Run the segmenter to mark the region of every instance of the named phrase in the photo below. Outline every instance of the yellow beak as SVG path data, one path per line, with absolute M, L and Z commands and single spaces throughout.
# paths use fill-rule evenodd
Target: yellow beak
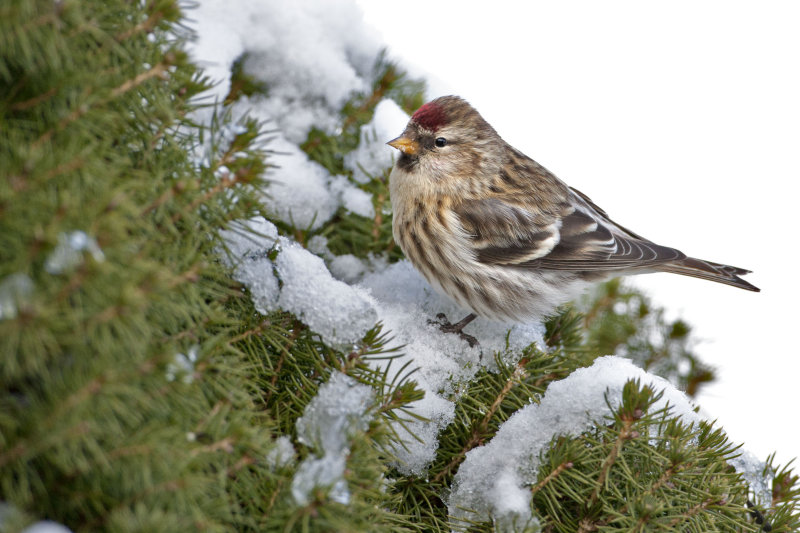
M 419 142 L 413 140 L 406 137 L 401 136 L 389 142 L 386 144 L 395 148 L 408 155 L 416 155 L 420 150 L 420 146 Z

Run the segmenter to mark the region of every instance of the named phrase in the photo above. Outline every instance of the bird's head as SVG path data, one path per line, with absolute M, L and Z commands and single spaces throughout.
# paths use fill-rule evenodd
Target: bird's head
M 433 180 L 445 181 L 472 179 L 480 175 L 485 166 L 498 164 L 503 151 L 503 142 L 494 130 L 469 103 L 457 96 L 444 96 L 425 104 L 414 113 L 402 134 L 387 143 L 401 152 L 396 164 L 396 169 L 410 173 L 421 173 Z

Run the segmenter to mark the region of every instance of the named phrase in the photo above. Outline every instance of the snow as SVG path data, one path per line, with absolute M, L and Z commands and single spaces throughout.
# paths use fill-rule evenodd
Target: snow
M 402 132 L 409 120 L 409 116 L 392 100 L 384 99 L 376 105 L 374 117 L 371 122 L 361 127 L 360 132 L 360 140 L 358 148 L 346 155 L 344 159 L 344 167 L 353 171 L 353 179 L 360 183 L 365 183 L 374 177 L 379 176 L 393 165 L 394 150 L 385 144 Z
M 495 530 L 501 532 L 540 531 L 538 518 L 533 517 L 528 509 L 530 504 L 530 491 L 523 487 L 517 475 L 511 471 L 503 471 L 493 485 L 493 490 L 488 495 L 491 500 L 492 507 L 495 511 Z
M 394 427 L 404 442 L 394 450 L 400 471 L 421 476 L 433 460 L 438 446 L 437 434 L 453 420 L 456 399 L 481 367 L 495 368 L 494 354 L 498 352 L 506 362 L 515 363 L 522 349 L 533 343 L 544 348 L 542 324 L 514 325 L 479 319 L 470 324 L 470 331 L 478 337 L 480 345 L 472 348 L 456 335 L 442 333 L 430 320 L 439 312 L 445 312 L 453 321 L 462 318 L 467 312 L 433 290 L 420 274 L 405 260 L 389 265 L 380 260 L 365 261 L 352 256 L 334 256 L 328 249 L 324 237 L 316 237 L 309 242 L 310 250 L 279 234 L 275 226 L 261 217 L 241 223 L 243 227 L 262 235 L 250 236 L 244 229 L 221 232 L 231 253 L 235 279 L 247 285 L 258 310 L 264 314 L 279 308 L 293 312 L 330 345 L 349 349 L 379 320 L 393 336 L 386 349 L 402 347 L 400 356 L 392 360 L 388 375 L 390 381 L 406 362 L 418 369 L 413 378 L 427 395 L 409 406 L 414 413 L 428 420 L 411 420 Z M 335 279 L 321 258 L 310 249 L 329 260 L 332 270 L 355 286 Z M 387 361 L 372 361 L 374 366 L 389 365 Z M 269 257 L 271 252 L 277 254 L 273 262 Z
M 328 381 L 320 387 L 316 396 L 306 407 L 303 414 L 296 423 L 298 441 L 325 454 L 338 454 L 348 450 L 347 442 L 356 431 L 366 431 L 371 415 L 365 414 L 374 400 L 374 394 L 371 388 L 340 372 L 334 372 Z
M 765 472 L 766 463 L 760 460 L 752 453 L 746 450 L 741 452 L 738 456 L 728 461 L 728 462 L 743 478 L 748 483 L 753 503 L 763 509 L 771 506 L 772 502 L 772 483 L 774 479 L 774 471 Z
M 436 292 L 407 261 L 400 261 L 379 271 L 367 274 L 359 285 L 369 289 L 378 303 L 378 318 L 394 337 L 387 348 L 402 347 L 403 356 L 392 360 L 392 369 L 399 369 L 409 360 L 417 370 L 413 378 L 426 393 L 426 397 L 410 405 L 416 414 L 431 419 L 427 421 L 414 420 L 406 423 L 413 436 L 399 425 L 395 428 L 403 440 L 405 447 L 400 446 L 393 450 L 399 461 L 398 468 L 403 473 L 421 475 L 433 459 L 438 448 L 437 434 L 453 420 L 455 404 L 462 390 L 482 367 L 495 368 L 494 353 L 498 352 L 507 363 L 515 363 L 522 349 L 533 343 L 543 348 L 544 327 L 540 324 L 515 325 L 489 321 L 479 317 L 467 329 L 479 339 L 480 346 L 471 347 L 458 336 L 441 332 L 437 326 L 429 322 L 437 313 L 444 312 L 453 323 L 468 313 Z M 394 372 L 389 372 L 389 381 L 394 377 Z
M 367 218 L 373 218 L 375 215 L 374 207 L 372 203 L 372 196 L 368 193 L 358 188 L 349 182 L 345 176 L 335 176 L 330 182 L 330 188 L 344 208 L 348 211 Z
M 22 513 L 15 505 L 0 500 L 0 531 L 6 531 L 13 530 L 22 533 L 71 533 L 71 530 L 65 526 L 50 520 L 41 520 L 32 524 L 21 530 L 13 528 L 14 523 L 18 523 L 24 520 Z
M 454 479 L 448 507 L 454 526 L 463 523 L 467 520 L 495 518 L 504 521 L 527 521 L 530 517 L 530 491 L 525 488 L 536 483 L 540 455 L 555 436 L 563 435 L 578 435 L 603 422 L 622 402 L 622 391 L 626 382 L 637 379 L 664 395 L 650 408 L 656 410 L 670 406 L 672 415 L 678 416 L 686 423 L 699 423 L 702 419 L 695 411 L 696 407 L 686 395 L 664 379 L 647 373 L 626 359 L 614 356 L 607 356 L 595 360 L 592 366 L 576 370 L 567 378 L 550 384 L 540 402 L 529 405 L 518 411 L 501 426 L 495 436 L 489 443 L 468 452 Z
M 320 230 L 340 209 L 369 219 L 375 216 L 372 197 L 358 186 L 386 172 L 393 162 L 393 151 L 384 144 L 402 131 L 409 117 L 396 103 L 385 98 L 377 105 L 373 119 L 360 130 L 360 146 L 344 156 L 344 166 L 353 176 L 332 175 L 298 148 L 313 128 L 336 134 L 342 126 L 340 108 L 355 92 L 369 88 L 371 70 L 382 45 L 364 24 L 356 4 L 347 0 L 329 2 L 274 0 L 260 2 L 204 0 L 191 13 L 198 38 L 190 53 L 219 84 L 206 95 L 220 102 L 229 92 L 231 64 L 244 55 L 247 74 L 268 85 L 266 94 L 240 98 L 230 109 L 234 117 L 251 116 L 263 121 L 269 132 L 270 165 L 263 200 L 270 217 L 301 230 Z M 439 432 L 453 421 L 455 404 L 480 369 L 496 370 L 495 353 L 507 364 L 516 363 L 522 349 L 533 343 L 545 350 L 543 324 L 516 325 L 477 319 L 466 328 L 481 344 L 473 348 L 457 336 L 443 333 L 431 321 L 439 312 L 455 323 L 468 313 L 434 291 L 406 260 L 390 264 L 381 256 L 333 255 L 322 235 L 310 237 L 306 248 L 260 216 L 223 233 L 235 279 L 247 287 L 257 310 L 265 314 L 281 308 L 295 314 L 329 345 L 348 351 L 379 321 L 392 336 L 386 348 L 397 348 L 400 355 L 390 361 L 373 359 L 368 363 L 386 372 L 391 382 L 405 366 L 426 396 L 409 407 L 423 420 L 412 419 L 394 428 L 404 441 L 394 449 L 399 472 L 422 477 L 437 454 Z M 606 357 L 550 386 L 539 404 L 525 407 L 509 419 L 489 443 L 468 453 L 456 476 L 447 504 L 457 526 L 460 520 L 493 518 L 498 531 L 539 527 L 530 512 L 529 486 L 536 477 L 539 453 L 557 434 L 574 435 L 590 428 L 610 413 L 606 400 L 617 407 L 625 381 L 636 378 L 666 392 L 655 409 L 667 404 L 688 423 L 700 421 L 691 401 L 664 380 L 646 373 L 620 357 Z M 368 424 L 371 389 L 335 372 L 297 422 L 298 440 L 316 451 L 298 465 L 291 488 L 298 505 L 308 504 L 316 487 L 329 487 L 329 498 L 346 504 L 350 495 L 344 474 L 351 436 Z M 744 457 L 733 465 L 746 476 L 759 498 L 766 494 L 757 461 Z M 295 458 L 292 442 L 281 436 L 265 460 L 276 467 L 287 465 Z M 210 114 L 198 114 L 198 120 L 210 121 Z M 2 289 L 0 284 L 0 309 L 5 310 Z
M 542 346 L 542 324 L 519 326 L 476 320 L 469 331 L 480 339 L 481 347 L 471 348 L 457 336 L 442 333 L 428 321 L 443 311 L 455 322 L 467 313 L 433 291 L 425 280 L 405 261 L 388 267 L 382 258 L 362 260 L 352 255 L 336 257 L 328 251 L 323 237 L 313 237 L 307 250 L 287 237 L 279 236 L 276 227 L 263 219 L 246 223 L 266 236 L 260 243 L 237 231 L 223 232 L 235 266 L 235 279 L 249 287 L 256 309 L 264 314 L 280 308 L 293 312 L 327 343 L 344 349 L 356 343 L 378 320 L 394 335 L 390 347 L 404 346 L 402 357 L 391 362 L 395 372 L 407 362 L 420 370 L 413 376 L 427 396 L 412 405 L 415 413 L 429 420 L 412 420 L 406 425 L 415 436 L 398 426 L 405 445 L 396 450 L 401 471 L 421 475 L 436 455 L 438 432 L 452 421 L 456 398 L 482 365 L 493 368 L 495 351 L 507 359 L 533 341 Z M 267 122 L 270 131 L 270 169 L 263 202 L 271 215 L 299 229 L 318 229 L 341 208 L 369 219 L 375 216 L 372 197 L 343 176 L 332 176 L 298 148 L 312 127 L 334 133 L 340 126 L 339 109 L 354 91 L 366 88 L 374 59 L 380 51 L 380 44 L 361 22 L 361 14 L 352 2 L 337 2 L 323 6 L 314 2 L 253 3 L 204 1 L 193 13 L 199 38 L 191 53 L 204 64 L 214 64 L 208 74 L 224 83 L 210 92 L 218 101 L 226 95 L 230 66 L 245 52 L 247 74 L 270 85 L 266 94 L 239 99 L 232 108 L 234 118 L 246 114 Z M 353 172 L 353 182 L 364 183 L 372 176 L 381 175 L 393 164 L 393 150 L 384 144 L 403 130 L 409 116 L 393 101 L 385 99 L 377 104 L 373 119 L 361 128 L 359 148 L 345 156 L 345 167 Z M 314 467 L 315 475 L 324 477 L 325 470 Z
M 246 0 L 209 2 L 230 11 L 237 11 L 253 22 L 246 24 L 231 24 L 227 29 L 244 39 L 244 52 L 248 53 L 246 68 L 251 75 L 269 82 L 269 97 L 258 104 L 273 118 L 289 140 L 296 143 L 304 141 L 312 125 L 331 133 L 338 127 L 338 111 L 354 91 L 364 90 L 380 45 L 377 35 L 362 23 L 362 13 L 353 2 L 345 0 L 321 2 L 313 0 L 286 0 L 266 1 L 255 4 Z
M 29 298 L 33 292 L 34 286 L 33 282 L 27 274 L 21 273 L 16 273 L 8 276 L 0 282 L 0 320 L 12 319 L 17 317 L 21 307 L 26 307 L 29 303 Z
M 366 273 L 367 269 L 362 260 L 351 254 L 346 254 L 341 256 L 336 256 L 330 261 L 329 265 L 330 273 L 336 278 L 348 283 L 353 283 L 360 279 Z
M 363 23 L 363 15 L 354 2 L 347 0 L 333 0 L 322 3 L 312 0 L 267 0 L 259 2 L 244 0 L 204 0 L 188 13 L 197 38 L 189 50 L 190 56 L 202 66 L 210 78 L 220 82 L 208 95 L 221 102 L 230 90 L 230 73 L 233 62 L 247 53 L 246 70 L 250 75 L 269 82 L 269 97 L 245 103 L 248 108 L 258 107 L 273 120 L 291 142 L 302 143 L 313 125 L 331 133 L 338 126 L 338 111 L 353 92 L 366 88 L 366 80 L 381 45 L 376 34 Z
M 83 231 L 77 230 L 67 233 L 61 233 L 58 237 L 58 244 L 46 260 L 45 265 L 45 270 L 51 274 L 61 274 L 72 270 L 84 262 L 84 252 L 88 252 L 96 262 L 100 262 L 104 261 L 105 257 L 95 238 L 88 235 Z
M 264 314 L 279 309 L 290 311 L 302 320 L 328 344 L 337 347 L 348 349 L 362 338 L 375 324 L 377 316 L 372 299 L 364 289 L 351 286 L 332 277 L 322 259 L 286 237 L 278 236 L 276 226 L 260 217 L 242 223 L 243 229 L 220 232 L 231 254 L 230 264 L 235 267 L 233 278 L 245 284 L 250 291 L 257 310 Z M 260 232 L 262 237 L 248 235 L 247 230 Z M 271 252 L 277 255 L 274 261 L 270 259 Z
M 272 469 L 275 470 L 289 465 L 294 461 L 295 451 L 290 438 L 287 436 L 281 436 L 274 442 L 274 447 L 267 452 L 265 459 L 266 464 Z
M 397 425 L 405 444 L 396 448 L 400 471 L 422 475 L 436 454 L 438 432 L 452 421 L 458 394 L 482 366 L 493 368 L 495 351 L 506 357 L 535 341 L 542 347 L 542 324 L 519 326 L 476 320 L 468 330 L 480 339 L 481 347 L 471 348 L 457 336 L 442 333 L 428 321 L 443 311 L 454 321 L 468 313 L 434 292 L 425 280 L 405 261 L 388 267 L 382 258 L 360 259 L 352 255 L 335 256 L 329 252 L 322 236 L 312 237 L 306 249 L 279 233 L 273 224 L 262 219 L 245 223 L 266 237 L 257 243 L 243 231 L 223 232 L 235 266 L 235 279 L 248 286 L 257 310 L 263 314 L 280 308 L 294 313 L 327 343 L 344 349 L 351 347 L 379 320 L 393 335 L 390 347 L 405 345 L 402 356 L 390 364 L 395 372 L 407 362 L 420 370 L 413 376 L 427 396 L 411 405 L 415 413 L 429 420 L 412 420 L 406 425 L 414 435 Z M 369 219 L 375 216 L 372 197 L 343 176 L 332 176 L 298 148 L 312 126 L 332 133 L 340 127 L 339 109 L 353 91 L 363 89 L 381 46 L 361 24 L 361 15 L 351 2 L 333 2 L 324 6 L 306 2 L 282 2 L 280 15 L 274 15 L 276 3 L 222 3 L 205 1 L 193 13 L 199 38 L 191 54 L 199 59 L 211 47 L 210 61 L 225 67 L 211 70 L 212 77 L 227 80 L 231 64 L 243 53 L 248 53 L 245 67 L 248 75 L 269 83 L 268 95 L 240 99 L 232 108 L 234 118 L 247 114 L 267 122 L 270 132 L 271 165 L 264 201 L 270 214 L 300 229 L 318 229 L 341 208 Z M 409 117 L 394 101 L 385 99 L 377 104 L 373 119 L 360 129 L 361 145 L 345 157 L 345 167 L 353 171 L 353 181 L 364 184 L 371 175 L 381 175 L 391 166 L 393 154 L 386 142 L 401 132 Z M 221 100 L 228 90 L 226 85 L 211 92 Z M 327 471 L 314 467 L 317 477 Z
M 329 181 L 333 179 L 322 166 L 311 160 L 294 144 L 282 138 L 277 138 L 269 142 L 269 148 L 277 152 L 271 156 L 270 163 L 277 167 L 266 174 L 269 184 L 265 192 L 264 203 L 267 208 L 283 221 L 301 229 L 317 229 L 334 215 L 340 204 L 340 200 L 329 186 Z
M 328 248 L 327 243 L 327 239 L 323 236 L 317 235 L 308 240 L 307 249 L 313 253 L 325 259 L 327 266 L 333 277 L 352 285 L 358 282 L 369 272 L 385 268 L 387 263 L 385 258 L 372 255 L 366 260 L 361 259 L 352 254 L 347 254 L 339 256 L 334 255 Z
M 166 377 L 167 381 L 175 381 L 178 377 L 185 384 L 191 383 L 194 379 L 195 363 L 197 362 L 199 345 L 192 345 L 186 354 L 182 353 L 176 354 L 173 361 L 167 365 L 166 372 Z
M 278 303 L 278 307 L 292 312 L 314 331 L 320 334 L 327 344 L 339 347 L 352 346 L 366 334 L 376 323 L 377 315 L 372 300 L 366 291 L 358 287 L 353 287 L 333 278 L 321 258 L 309 252 L 298 244 L 281 237 L 281 250 L 276 261 L 276 269 L 283 283 Z
M 272 168 L 266 176 L 271 185 L 265 190 L 264 201 L 267 208 L 281 220 L 301 229 L 317 229 L 331 218 L 339 207 L 366 217 L 374 217 L 370 197 L 341 176 L 331 176 L 323 167 L 307 158 L 297 145 L 305 140 L 313 126 L 327 133 L 335 133 L 341 122 L 340 109 L 354 93 L 368 88 L 374 62 L 381 48 L 378 38 L 363 22 L 361 10 L 352 1 L 340 0 L 322 3 L 311 0 L 274 0 L 254 3 L 246 0 L 205 0 L 190 11 L 191 27 L 198 37 L 189 47 L 189 54 L 217 84 L 202 97 L 219 102 L 225 99 L 230 89 L 231 68 L 236 60 L 245 57 L 245 69 L 248 75 L 267 84 L 267 95 L 243 97 L 232 105 L 233 117 L 249 116 L 265 121 L 273 132 L 269 144 Z M 211 122 L 210 110 L 197 112 L 200 122 Z
M 349 503 L 350 493 L 346 481 L 343 476 L 346 466 L 346 456 L 339 454 L 332 454 L 317 458 L 307 458 L 299 466 L 293 478 L 291 490 L 296 503 L 302 506 L 307 505 L 311 502 L 312 492 L 317 488 L 327 488 L 329 498 L 333 501 L 344 504 Z
M 279 285 L 278 280 L 273 273 L 273 265 L 268 256 L 278 240 L 278 230 L 273 224 L 262 217 L 258 217 L 241 223 L 242 228 L 227 230 L 220 232 L 231 254 L 229 265 L 235 266 L 234 279 L 247 286 L 250 291 L 255 308 L 262 314 L 266 314 L 276 309 L 279 292 Z
M 296 423 L 298 441 L 313 449 L 315 453 L 306 458 L 297 469 L 292 482 L 292 495 L 298 505 L 307 505 L 311 500 L 311 493 L 316 488 L 329 488 L 328 496 L 334 501 L 345 504 L 349 502 L 350 493 L 344 476 L 350 441 L 359 433 L 367 431 L 372 415 L 369 411 L 374 401 L 374 393 L 370 387 L 359 383 L 352 378 L 340 372 L 334 372 L 328 381 L 320 387 L 317 394 L 306 407 L 303 414 Z
M 46 520 L 37 522 L 21 531 L 21 533 L 71 533 L 71 530 L 65 526 L 53 521 Z

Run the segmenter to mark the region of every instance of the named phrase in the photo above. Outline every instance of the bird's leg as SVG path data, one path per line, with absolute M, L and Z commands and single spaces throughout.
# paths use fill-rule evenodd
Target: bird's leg
M 464 327 L 473 321 L 478 316 L 472 312 L 463 319 L 455 324 L 451 324 L 444 313 L 439 313 L 436 317 L 439 322 L 430 322 L 439 324 L 440 330 L 446 333 L 457 333 L 463 340 L 467 341 L 471 348 L 479 344 L 475 337 L 465 333 L 462 331 Z

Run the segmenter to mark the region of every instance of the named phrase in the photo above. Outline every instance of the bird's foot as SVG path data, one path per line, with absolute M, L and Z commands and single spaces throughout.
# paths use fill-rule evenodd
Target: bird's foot
M 441 331 L 447 333 L 453 333 L 458 334 L 460 338 L 466 341 L 470 347 L 474 347 L 479 344 L 476 338 L 473 336 L 463 332 L 463 328 L 477 317 L 475 314 L 471 314 L 460 321 L 454 324 L 449 321 L 444 313 L 440 313 L 436 315 L 437 321 L 429 320 L 429 323 L 439 325 Z

